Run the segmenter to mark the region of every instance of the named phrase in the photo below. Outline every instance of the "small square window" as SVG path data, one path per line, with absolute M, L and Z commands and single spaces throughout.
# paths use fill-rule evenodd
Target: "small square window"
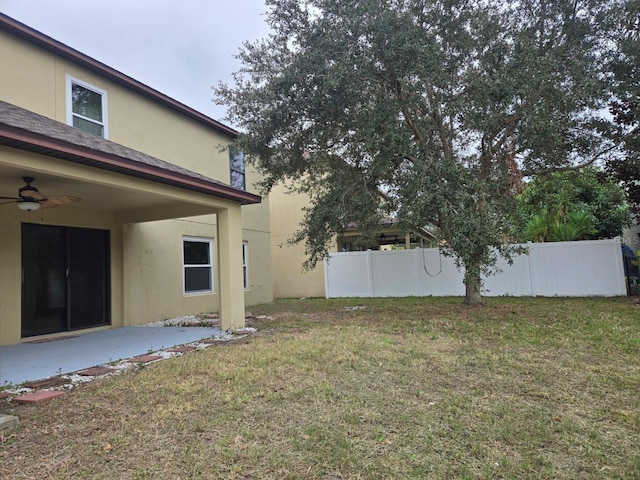
M 201 293 L 213 291 L 213 274 L 212 251 L 212 241 L 208 239 L 204 239 L 185 237 L 183 240 L 183 259 L 184 281 L 184 293 Z
M 107 96 L 106 91 L 97 88 L 73 78 L 67 75 L 67 123 L 75 127 L 98 136 L 107 138 Z

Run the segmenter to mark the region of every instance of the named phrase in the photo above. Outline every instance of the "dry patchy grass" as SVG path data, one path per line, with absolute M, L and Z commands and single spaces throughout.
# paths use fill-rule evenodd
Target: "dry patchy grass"
M 0 472 L 3 478 L 96 478 L 113 479 L 178 478 L 281 479 L 476 478 L 565 479 L 640 478 L 640 361 L 640 308 L 630 299 L 491 299 L 484 308 L 463 307 L 458 299 L 408 299 L 285 300 L 253 308 L 253 312 L 273 317 L 258 324 L 259 332 L 247 342 L 192 353 L 155 364 L 139 371 L 82 385 L 62 398 L 40 406 L 1 405 L 3 413 L 17 414 L 22 421 L 18 429 L 0 433 Z

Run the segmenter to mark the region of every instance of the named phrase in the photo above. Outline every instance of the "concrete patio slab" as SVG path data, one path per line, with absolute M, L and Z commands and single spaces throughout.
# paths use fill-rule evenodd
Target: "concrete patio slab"
M 88 333 L 51 341 L 0 346 L 0 386 L 15 385 L 69 373 L 152 352 L 205 339 L 222 333 L 221 329 L 214 327 L 124 327 Z

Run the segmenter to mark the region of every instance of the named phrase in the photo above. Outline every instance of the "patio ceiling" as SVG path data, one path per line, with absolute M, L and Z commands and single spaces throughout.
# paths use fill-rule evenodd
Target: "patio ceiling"
M 2 164 L 0 160 L 0 196 L 9 197 L 17 197 L 18 189 L 24 185 L 23 176 L 35 176 L 33 184 L 44 196 L 76 196 L 82 200 L 75 204 L 40 210 L 38 214 L 47 217 L 47 212 L 54 210 L 56 214 L 71 213 L 75 209 L 89 209 L 118 215 L 123 223 L 133 223 L 216 213 L 218 209 L 213 203 L 211 197 L 190 192 L 192 196 L 202 197 L 202 201 L 197 202 L 179 198 L 183 192 L 178 187 L 160 186 L 164 190 L 169 191 L 173 196 L 159 194 L 143 188 L 152 182 L 141 179 L 127 179 L 141 185 L 136 189 L 121 187 L 66 177 L 49 172 L 38 171 L 33 168 Z M 13 203 L 0 204 L 0 217 L 7 215 L 14 215 L 18 209 Z M 0 147 L 0 159 L 3 151 Z
M 116 189 L 101 185 L 66 178 L 44 173 L 40 173 L 28 168 L 17 168 L 0 164 L 0 196 L 17 196 L 18 189 L 24 185 L 23 176 L 35 176 L 34 186 L 46 196 L 53 196 L 64 195 L 77 196 L 83 200 L 74 206 L 104 211 L 122 211 L 134 208 L 140 208 L 157 207 L 167 203 L 167 200 L 156 196 L 120 189 Z M 74 208 L 73 204 L 63 208 Z M 5 204 L 2 208 L 8 208 Z

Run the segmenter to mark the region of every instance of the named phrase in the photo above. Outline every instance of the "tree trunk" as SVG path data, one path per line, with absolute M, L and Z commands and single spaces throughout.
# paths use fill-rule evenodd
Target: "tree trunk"
M 464 303 L 467 305 L 482 305 L 481 286 L 481 277 L 479 269 L 478 269 L 477 273 L 473 272 L 474 273 L 466 272 L 464 281 L 466 290 Z

